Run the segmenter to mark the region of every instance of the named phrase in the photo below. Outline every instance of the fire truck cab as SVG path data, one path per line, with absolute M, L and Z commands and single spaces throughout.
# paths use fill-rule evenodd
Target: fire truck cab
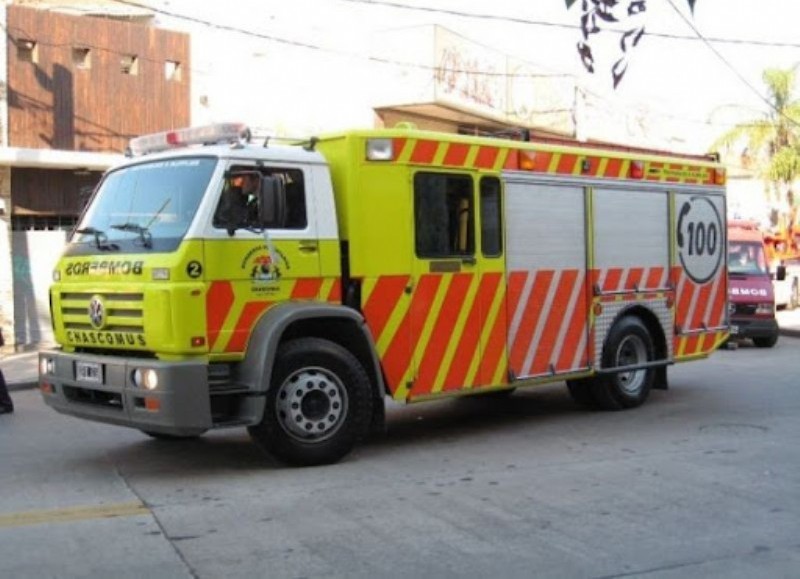
M 706 357 L 727 338 L 724 170 L 713 159 L 429 133 L 407 129 L 351 131 L 289 146 L 249 143 L 244 126 L 230 124 L 164 133 L 132 140 L 133 157 L 104 176 L 54 272 L 50 303 L 59 348 L 40 354 L 40 384 L 45 402 L 64 414 L 136 428 L 156 438 L 191 438 L 213 428 L 246 426 L 257 445 L 291 464 L 323 464 L 341 459 L 361 437 L 382 427 L 385 395 L 403 403 L 500 391 L 564 380 L 576 401 L 589 407 L 616 410 L 642 405 L 652 388 L 665 388 L 667 365 Z

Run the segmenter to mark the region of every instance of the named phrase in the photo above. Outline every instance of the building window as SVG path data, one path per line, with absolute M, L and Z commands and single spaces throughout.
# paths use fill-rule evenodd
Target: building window
M 415 246 L 417 257 L 426 258 L 474 256 L 474 216 L 472 179 L 465 175 L 426 173 L 418 173 L 414 179 Z
M 182 68 L 180 63 L 175 61 L 169 61 L 169 60 L 165 62 L 165 80 L 179 82 L 182 80 Z
M 121 59 L 121 71 L 123 74 L 135 76 L 138 75 L 138 71 L 139 61 L 138 57 L 134 55 L 123 55 Z
M 77 220 L 77 216 L 66 216 L 62 215 L 58 216 L 19 215 L 11 217 L 11 227 L 13 231 L 52 231 L 59 230 L 68 231 L 75 227 Z
M 17 56 L 19 60 L 23 62 L 38 63 L 38 45 L 35 41 L 27 39 L 17 40 Z
M 73 64 L 76 68 L 81 69 L 91 69 L 91 50 L 88 48 L 77 47 L 72 49 L 72 54 Z

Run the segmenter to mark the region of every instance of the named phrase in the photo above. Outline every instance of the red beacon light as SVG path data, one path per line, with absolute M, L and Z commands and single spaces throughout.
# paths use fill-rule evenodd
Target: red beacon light
M 634 160 L 630 162 L 629 173 L 629 177 L 632 179 L 643 179 L 645 171 L 645 162 L 638 160 Z
M 244 123 L 220 123 L 205 126 L 180 129 L 136 137 L 129 142 L 129 154 L 135 156 L 182 147 L 193 145 L 228 143 L 245 143 L 250 141 L 250 131 Z

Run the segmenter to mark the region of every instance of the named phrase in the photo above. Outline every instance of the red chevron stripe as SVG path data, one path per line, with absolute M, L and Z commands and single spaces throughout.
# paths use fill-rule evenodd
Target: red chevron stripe
M 482 278 L 461 336 L 454 356 L 450 364 L 444 383 L 443 390 L 449 390 L 466 386 L 467 374 L 470 366 L 479 348 L 480 338 L 483 328 L 486 323 L 490 308 L 498 287 L 501 276 L 501 273 L 487 273 Z M 479 381 L 479 373 L 474 380 Z
M 376 284 L 363 309 L 365 318 L 375 341 L 379 340 L 387 322 L 402 296 L 408 282 L 409 276 L 382 276 L 377 280 Z
M 556 345 L 556 339 L 569 311 L 570 300 L 577 280 L 578 270 L 565 270 L 561 272 L 553 302 L 547 315 L 545 326 L 539 343 L 533 345 L 536 351 L 531 367 L 526 374 L 542 374 L 548 371 L 554 349 Z
M 461 311 L 464 306 L 464 301 L 470 286 L 473 276 L 472 274 L 454 274 L 452 278 L 436 321 L 423 357 L 419 365 L 418 376 L 412 391 L 414 395 L 430 393 L 433 387 L 450 340 L 455 339 L 462 344 L 467 336 L 454 336 L 453 331 Z
M 547 294 L 555 273 L 551 270 L 542 270 L 537 273 L 527 302 L 524 306 L 524 313 L 514 342 L 511 346 L 510 363 L 511 367 L 518 375 L 522 375 L 524 362 L 532 342 L 533 336 L 543 310 L 542 306 Z
M 470 149 L 468 145 L 457 143 L 453 143 L 448 146 L 443 163 L 446 166 L 455 166 L 460 167 L 464 166 L 468 154 Z
M 410 160 L 411 163 L 420 164 L 430 164 L 432 163 L 439 146 L 439 142 L 428 140 L 418 140 L 413 151 Z
M 321 288 L 323 281 L 321 278 L 301 278 L 296 281 L 291 296 L 292 299 L 313 299 L 317 297 Z
M 206 320 L 209 349 L 213 349 L 221 330 L 235 300 L 232 284 L 226 281 L 216 281 L 212 283 L 206 296 Z
M 565 336 L 561 353 L 556 363 L 556 370 L 561 372 L 573 369 L 572 365 L 581 342 L 581 338 L 585 334 L 588 321 L 587 310 L 589 288 L 584 282 L 583 289 L 579 295 L 573 309 L 567 332 Z M 582 363 L 586 353 L 582 353 L 581 362 Z
M 395 334 L 382 360 L 390 390 L 394 392 L 400 387 L 404 375 L 409 368 L 415 347 L 425 325 L 442 277 L 437 275 L 426 275 L 421 277 L 413 294 L 411 304 Z
M 227 353 L 236 352 L 243 352 L 245 348 L 253 326 L 259 315 L 274 303 L 266 300 L 265 301 L 249 302 L 245 305 L 230 339 L 225 349 Z

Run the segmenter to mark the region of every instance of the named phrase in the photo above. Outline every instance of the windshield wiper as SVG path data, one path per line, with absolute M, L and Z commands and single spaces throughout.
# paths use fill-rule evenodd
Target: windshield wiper
M 110 243 L 109 245 L 107 236 L 104 231 L 93 227 L 85 227 L 87 228 L 77 229 L 75 233 L 87 235 L 93 235 L 97 248 L 103 250 L 118 250 L 119 248 L 116 244 Z
M 111 228 L 122 231 L 138 233 L 140 237 L 142 244 L 145 248 L 152 248 L 152 235 L 151 235 L 148 227 L 137 224 L 136 223 L 128 222 L 129 223 L 111 225 Z

